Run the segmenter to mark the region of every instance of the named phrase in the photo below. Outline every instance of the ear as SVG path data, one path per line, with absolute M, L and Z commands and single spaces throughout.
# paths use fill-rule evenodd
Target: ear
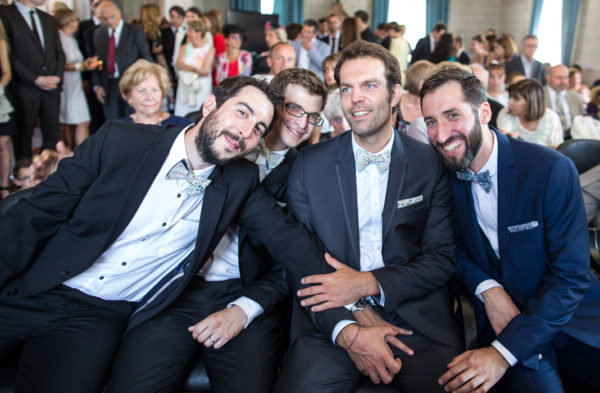
M 272 61 L 270 56 L 269 54 L 266 58 L 267 66 L 268 64 L 269 68 L 272 68 Z
M 486 101 L 479 105 L 478 110 L 481 124 L 485 124 L 487 125 L 490 121 L 492 117 L 492 111 L 490 106 L 488 102 Z
M 215 110 L 216 110 L 217 105 L 216 103 L 216 99 L 215 95 L 211 94 L 211 95 L 207 97 L 202 106 L 202 108 L 203 120 L 209 114 Z
M 399 84 L 395 84 L 392 88 L 392 94 L 390 102 L 390 106 L 393 108 L 394 107 L 399 103 L 402 93 L 402 89 L 400 85 Z

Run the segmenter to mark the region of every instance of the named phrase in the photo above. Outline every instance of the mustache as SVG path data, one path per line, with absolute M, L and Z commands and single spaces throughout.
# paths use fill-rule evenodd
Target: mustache
M 221 134 L 226 136 L 233 141 L 237 142 L 239 147 L 241 151 L 244 151 L 246 147 L 245 141 L 236 133 L 234 133 L 228 130 L 222 130 Z

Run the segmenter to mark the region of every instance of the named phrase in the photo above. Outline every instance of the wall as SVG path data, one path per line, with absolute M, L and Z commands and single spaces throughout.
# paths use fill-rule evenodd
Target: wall
M 600 30 L 598 27 L 597 19 L 600 14 L 600 1 L 594 0 L 581 0 L 579 15 L 579 21 L 576 32 L 572 58 L 572 63 L 581 65 L 584 70 L 584 82 L 590 85 L 596 80 L 600 79 Z

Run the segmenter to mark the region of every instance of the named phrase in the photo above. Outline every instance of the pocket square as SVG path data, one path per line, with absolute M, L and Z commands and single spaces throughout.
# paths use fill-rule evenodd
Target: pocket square
M 424 196 L 420 195 L 418 196 L 401 200 L 400 199 L 397 203 L 397 208 L 403 208 L 420 202 L 423 201 L 423 197 Z
M 511 233 L 516 233 L 525 231 L 530 230 L 535 228 L 539 225 L 538 221 L 535 221 L 535 220 L 530 222 L 522 224 L 507 227 L 508 231 Z
M 286 203 L 278 201 L 275 202 L 281 207 L 284 208 L 286 207 Z

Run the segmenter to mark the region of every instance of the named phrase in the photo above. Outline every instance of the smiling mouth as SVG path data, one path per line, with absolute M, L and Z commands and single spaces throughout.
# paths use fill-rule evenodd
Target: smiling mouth
M 238 150 L 239 146 L 238 142 L 232 139 L 227 135 L 224 135 L 225 141 L 228 147 L 232 150 Z
M 302 138 L 306 133 L 302 132 L 302 133 L 295 130 L 288 126 L 286 126 L 286 127 L 290 133 L 294 136 L 298 138 Z
M 441 145 L 443 151 L 448 152 L 452 152 L 454 151 L 464 143 L 464 140 L 461 138 L 454 138 L 454 139 L 445 143 Z
M 355 111 L 351 112 L 353 118 L 358 118 L 365 117 L 370 111 L 365 110 L 361 110 L 359 111 Z

